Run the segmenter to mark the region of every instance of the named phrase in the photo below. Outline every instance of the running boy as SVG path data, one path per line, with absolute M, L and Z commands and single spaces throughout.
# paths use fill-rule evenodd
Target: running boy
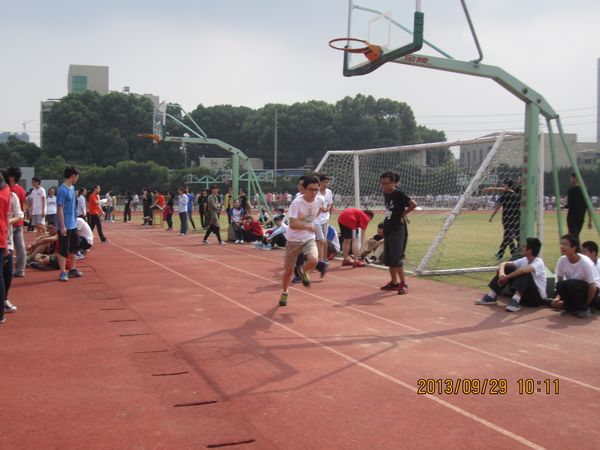
M 310 287 L 310 279 L 308 274 L 315 266 L 323 274 L 326 269 L 326 264 L 318 260 L 318 252 L 316 244 L 315 225 L 315 220 L 322 208 L 322 200 L 316 197 L 319 190 L 319 179 L 310 175 L 303 180 L 304 193 L 296 198 L 291 204 L 288 211 L 289 227 L 286 233 L 287 243 L 285 249 L 284 270 L 282 278 L 282 289 L 278 306 L 287 306 L 288 298 L 288 289 L 294 268 L 299 254 L 304 254 L 305 261 L 302 267 L 302 284 L 306 287 Z

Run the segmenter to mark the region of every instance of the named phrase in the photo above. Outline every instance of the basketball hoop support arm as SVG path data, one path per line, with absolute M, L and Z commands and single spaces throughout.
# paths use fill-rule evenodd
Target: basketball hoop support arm
M 535 236 L 535 210 L 526 206 L 536 204 L 538 187 L 537 180 L 538 138 L 539 128 L 538 118 L 540 114 L 549 122 L 553 120 L 557 122 L 562 142 L 570 161 L 571 161 L 583 192 L 586 203 L 590 209 L 591 202 L 584 182 L 575 163 L 576 159 L 572 149 L 565 140 L 559 116 L 543 96 L 499 67 L 478 63 L 418 54 L 410 54 L 391 61 L 398 64 L 438 70 L 491 79 L 525 103 L 525 147 L 523 177 L 523 196 L 525 208 L 525 216 L 521 218 L 521 234 L 522 238 Z M 597 230 L 600 234 L 600 226 L 595 214 L 591 214 Z M 556 197 L 560 195 L 559 191 L 555 193 Z

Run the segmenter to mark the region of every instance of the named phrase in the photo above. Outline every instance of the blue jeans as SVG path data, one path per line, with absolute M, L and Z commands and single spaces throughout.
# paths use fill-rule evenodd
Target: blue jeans
M 187 223 L 187 212 L 180 212 L 179 215 L 181 225 L 180 226 L 180 234 L 187 234 L 187 228 L 188 230 Z

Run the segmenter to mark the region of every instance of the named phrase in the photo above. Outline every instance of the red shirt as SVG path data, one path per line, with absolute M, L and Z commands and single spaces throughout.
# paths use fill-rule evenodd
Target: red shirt
M 243 225 L 243 229 L 249 231 L 256 236 L 261 237 L 264 235 L 264 231 L 262 227 L 259 222 L 255 221 L 250 222 L 252 223 L 244 223 Z
M 370 218 L 362 210 L 355 208 L 346 208 L 338 217 L 338 223 L 339 223 L 352 230 L 355 230 L 359 228 L 365 230 L 369 224 Z
M 25 206 L 26 198 L 26 193 L 23 187 L 18 184 L 15 184 L 15 185 L 11 187 L 12 192 L 14 192 L 17 196 L 19 200 L 21 209 L 23 211 L 25 211 L 24 204 Z M 20 220 L 13 225 L 15 226 L 22 226 L 24 225 L 24 221 L 22 219 Z
M 8 245 L 7 238 L 8 240 L 8 217 L 10 208 L 11 189 L 7 184 L 3 189 L 0 189 L 0 249 L 6 249 Z
M 99 204 L 98 194 L 94 193 L 91 193 L 89 197 L 88 204 L 88 210 L 89 214 L 100 215 L 103 213 Z

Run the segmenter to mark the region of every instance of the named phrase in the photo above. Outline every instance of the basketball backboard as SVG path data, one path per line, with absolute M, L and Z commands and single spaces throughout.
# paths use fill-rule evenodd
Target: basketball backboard
M 381 47 L 384 54 L 411 44 L 413 40 L 413 25 L 415 12 L 420 8 L 420 0 L 349 0 L 348 25 L 348 37 L 364 40 Z M 348 68 L 352 69 L 368 61 L 363 54 L 348 53 L 349 59 Z

